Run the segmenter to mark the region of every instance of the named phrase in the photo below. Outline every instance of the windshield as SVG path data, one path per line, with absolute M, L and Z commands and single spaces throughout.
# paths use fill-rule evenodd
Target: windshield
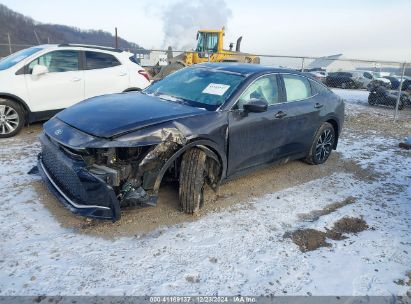
M 185 103 L 195 107 L 204 108 L 208 110 L 214 110 L 224 103 L 233 92 L 244 79 L 243 75 L 234 74 L 202 68 L 186 68 L 176 72 L 161 80 L 153 84 L 142 92 L 146 94 L 153 95 L 175 102 Z
M 33 48 L 28 48 L 17 52 L 12 54 L 5 58 L 1 60 L 0 61 L 0 70 L 4 70 L 9 68 L 13 66 L 26 58 L 39 51 L 45 48 L 43 47 L 31 47 Z

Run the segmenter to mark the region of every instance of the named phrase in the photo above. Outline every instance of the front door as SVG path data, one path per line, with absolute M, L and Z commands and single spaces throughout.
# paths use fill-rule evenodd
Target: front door
M 263 76 L 254 81 L 244 92 L 239 99 L 233 110 L 229 113 L 228 152 L 229 156 L 228 171 L 228 177 L 240 171 L 251 167 L 270 162 L 276 158 L 281 148 L 287 140 L 284 135 L 285 121 L 281 109 L 282 95 L 279 89 L 279 81 L 276 75 L 272 74 Z M 245 113 L 242 106 L 253 98 L 265 100 L 268 104 L 268 108 L 266 112 L 258 113 Z
M 71 50 L 60 50 L 47 53 L 33 60 L 28 66 L 29 73 L 25 75 L 25 80 L 30 100 L 31 111 L 36 112 L 48 110 L 54 110 L 66 108 L 84 99 L 84 81 L 83 72 L 79 67 L 79 52 Z M 32 68 L 38 64 L 48 67 L 48 72 L 44 74 L 36 76 L 31 74 Z

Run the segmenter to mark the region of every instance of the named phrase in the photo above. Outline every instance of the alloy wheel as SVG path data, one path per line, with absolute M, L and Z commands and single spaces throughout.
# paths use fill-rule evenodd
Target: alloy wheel
M 19 116 L 17 112 L 14 108 L 7 105 L 0 105 L 0 134 L 5 135 L 5 134 L 9 134 L 16 130 L 19 124 Z
M 316 152 L 315 150 L 317 160 L 321 162 L 328 158 L 328 157 L 331 152 L 334 142 L 334 137 L 333 132 L 329 129 L 325 129 L 322 133 L 320 137 L 318 139 L 316 146 Z

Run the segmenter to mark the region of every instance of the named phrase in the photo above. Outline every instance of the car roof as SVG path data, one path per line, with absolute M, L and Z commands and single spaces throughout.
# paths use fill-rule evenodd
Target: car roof
M 195 67 L 202 68 L 217 70 L 225 72 L 240 74 L 246 76 L 248 76 L 252 74 L 268 72 L 275 73 L 293 73 L 300 74 L 298 71 L 290 69 L 277 68 L 256 64 L 239 63 L 225 62 L 227 63 L 221 62 L 223 63 L 203 63 L 195 65 Z
M 80 44 L 76 44 L 64 43 L 62 44 L 45 44 L 33 46 L 34 47 L 40 47 L 45 49 L 56 48 L 56 49 L 61 48 L 73 48 L 90 49 L 106 51 L 110 52 L 121 53 L 127 53 L 129 52 L 123 50 L 105 46 L 94 45 Z

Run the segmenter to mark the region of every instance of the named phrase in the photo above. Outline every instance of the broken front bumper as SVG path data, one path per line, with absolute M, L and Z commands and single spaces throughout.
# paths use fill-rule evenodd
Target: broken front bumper
M 86 168 L 86 164 L 81 159 L 73 159 L 69 157 L 54 143 L 43 133 L 40 137 L 40 141 L 42 145 L 42 151 L 38 157 L 38 169 L 43 179 L 50 190 L 61 202 L 73 212 L 84 216 L 103 219 L 111 219 L 114 221 L 120 219 L 120 204 L 112 187 L 89 172 Z

